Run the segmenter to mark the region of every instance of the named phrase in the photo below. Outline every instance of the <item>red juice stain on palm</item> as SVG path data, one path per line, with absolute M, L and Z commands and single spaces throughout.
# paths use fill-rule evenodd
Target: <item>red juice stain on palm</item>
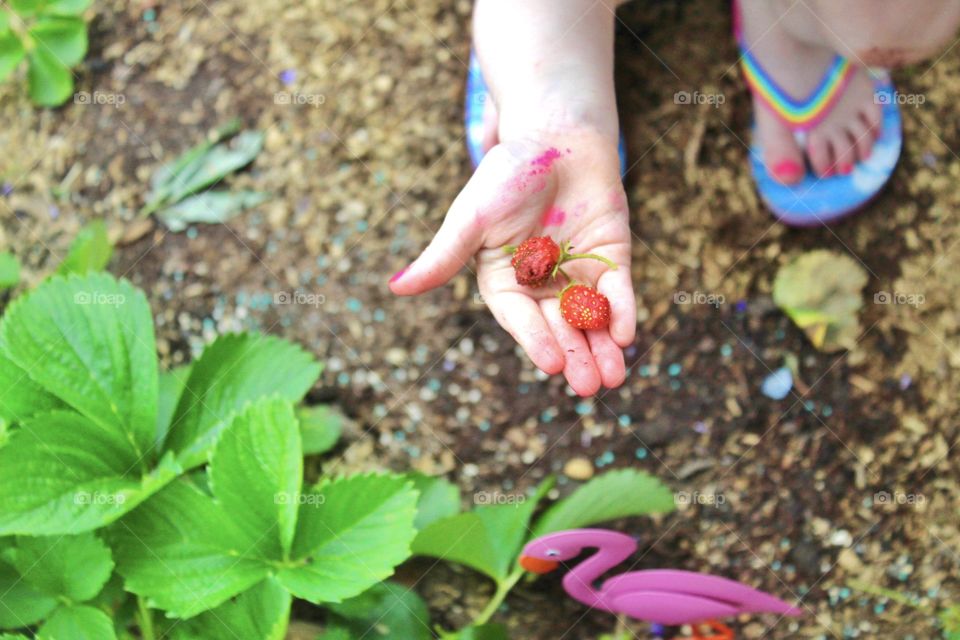
M 550 207 L 543 215 L 541 219 L 541 226 L 545 227 L 562 225 L 566 218 L 566 213 L 561 209 L 557 207 Z
M 546 186 L 546 180 L 543 176 L 549 174 L 552 169 L 554 162 L 564 154 L 556 148 L 551 147 L 532 160 L 530 163 L 531 169 L 525 171 L 514 180 L 513 187 L 518 191 L 526 191 L 528 186 L 532 186 L 532 192 L 536 193 L 543 190 Z

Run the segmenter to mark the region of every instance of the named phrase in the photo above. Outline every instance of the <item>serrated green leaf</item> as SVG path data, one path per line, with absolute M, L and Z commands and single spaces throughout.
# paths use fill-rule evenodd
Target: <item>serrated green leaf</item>
M 111 576 L 114 567 L 110 551 L 103 542 L 92 533 L 72 536 L 19 537 L 12 553 L 12 563 L 25 581 L 42 593 L 77 603 L 83 603 L 97 596 Z
M 528 537 L 529 522 L 538 503 L 553 484 L 551 478 L 540 485 L 532 497 L 516 498 L 511 503 L 477 507 L 474 511 L 446 518 L 432 523 L 419 533 L 412 546 L 413 553 L 460 563 L 478 570 L 498 582 L 504 580 L 516 561 L 522 544 Z
M 433 477 L 418 473 L 406 474 L 413 482 L 420 495 L 418 502 L 418 511 L 415 525 L 419 531 L 436 521 L 455 515 L 460 512 L 460 492 L 457 486 L 440 477 Z
M 93 0 L 51 0 L 43 8 L 44 15 L 81 15 L 85 10 L 91 6 Z
M 20 264 L 16 256 L 8 252 L 0 252 L 0 291 L 16 286 L 19 282 L 20 278 Z M 2 46 L 3 48 L 2 36 L 0 36 L 0 80 L 3 79 L 3 57 Z
M 247 209 L 267 201 L 270 197 L 268 193 L 253 191 L 207 191 L 196 195 L 188 197 L 177 203 L 160 211 L 155 215 L 173 232 L 180 232 L 193 223 L 209 224 L 224 223 Z
M 5 80 L 22 61 L 26 55 L 26 51 L 17 35 L 10 31 L 0 32 L 0 81 Z
M 39 629 L 37 635 L 37 640 L 116 640 L 114 625 L 105 612 L 88 606 L 66 605 L 57 609 L 53 614 Z
M 53 16 L 51 17 L 42 17 L 29 27 L 28 32 L 35 42 L 37 48 L 43 50 L 65 67 L 70 68 L 80 63 L 86 55 L 88 44 L 86 23 L 81 18 L 66 16 Z
M 11 433 L 7 442 L 0 450 L 0 534 L 45 535 L 82 533 L 108 524 L 134 508 L 182 471 L 169 454 L 154 469 L 148 471 L 141 466 L 141 460 L 123 434 L 99 427 L 81 415 L 64 411 L 54 411 L 36 416 Z
M 112 527 L 108 534 L 118 571 L 124 577 L 127 591 L 146 597 L 150 606 L 165 610 L 172 616 L 187 618 L 216 607 L 260 582 L 270 574 L 272 568 L 261 558 L 248 556 L 247 551 L 255 547 L 259 537 L 267 532 L 242 530 L 234 523 L 232 514 L 184 478 L 180 478 Z
M 304 455 L 317 455 L 327 452 L 335 446 L 340 437 L 342 430 L 342 415 L 333 407 L 324 405 L 309 407 L 302 407 L 297 409 L 297 416 L 300 424 Z
M 321 367 L 310 355 L 294 344 L 274 337 L 248 334 L 234 334 L 220 337 L 206 348 L 200 358 L 193 363 L 187 385 L 175 412 L 166 447 L 176 452 L 186 468 L 192 468 L 205 462 L 220 433 L 236 412 L 247 403 L 273 394 L 295 402 L 301 399 L 320 374 Z
M 21 579 L 20 573 L 0 557 L 0 629 L 12 629 L 23 628 L 35 624 L 49 615 L 57 607 L 58 602 L 55 598 L 41 593 Z
M 594 479 L 580 487 L 571 495 L 553 505 L 535 524 L 533 538 L 555 531 L 579 528 L 623 517 L 659 513 L 669 513 L 675 509 L 674 494 L 656 478 L 645 473 L 629 469 L 623 469 L 609 472 Z
M 85 226 L 78 234 L 72 243 L 67 255 L 56 270 L 58 274 L 65 275 L 73 273 L 81 275 L 91 271 L 99 271 L 105 268 L 113 252 L 113 246 L 109 239 L 106 225 L 103 220 L 97 220 Z
M 433 638 L 427 606 L 414 590 L 389 581 L 374 586 L 358 596 L 337 604 L 328 605 L 329 610 L 342 620 L 343 627 L 350 630 L 355 636 L 372 640 L 378 638 L 412 640 L 429 640 Z
M 35 48 L 27 54 L 28 64 L 28 80 L 29 94 L 33 103 L 40 106 L 53 107 L 61 105 L 73 94 L 74 83 L 70 70 L 45 48 Z
M 157 408 L 157 364 L 152 316 L 144 294 L 126 281 L 119 281 L 106 274 L 90 274 L 85 276 L 54 277 L 15 301 L 8 310 L 0 326 L 0 349 L 40 386 L 108 432 L 126 439 L 139 460 L 149 458 L 154 442 Z
M 161 371 L 158 376 L 158 401 L 157 434 L 156 441 L 160 446 L 165 440 L 175 411 L 190 375 L 191 365 L 184 365 L 165 372 Z
M 174 626 L 170 637 L 174 640 L 238 640 L 242 639 L 271 640 L 283 640 L 286 634 L 291 604 L 291 597 L 275 580 L 267 579 L 230 601 L 208 612 Z
M 209 467 L 211 490 L 236 524 L 246 531 L 260 532 L 254 549 L 243 550 L 248 554 L 253 553 L 263 558 L 288 558 L 296 528 L 303 468 L 299 428 L 290 402 L 279 398 L 268 398 L 251 405 L 238 415 L 221 437 Z
M 37 414 L 56 409 L 65 408 L 64 404 L 54 396 L 48 393 L 28 376 L 26 371 L 15 364 L 0 350 L 0 417 L 10 422 L 22 422 Z
M 323 483 L 314 493 L 306 495 L 300 508 L 298 526 L 291 557 L 299 566 L 278 572 L 278 580 L 295 596 L 314 602 L 337 602 L 357 595 L 391 575 L 395 567 L 409 557 L 411 541 L 416 533 L 413 524 L 416 513 L 417 492 L 404 476 L 370 474 L 345 478 Z
M 775 302 L 806 334 L 816 348 L 828 352 L 853 347 L 860 333 L 858 312 L 862 305 L 862 290 L 868 279 L 867 273 L 857 261 L 846 255 L 823 250 L 817 250 L 798 256 L 778 270 L 773 286 L 773 297 Z

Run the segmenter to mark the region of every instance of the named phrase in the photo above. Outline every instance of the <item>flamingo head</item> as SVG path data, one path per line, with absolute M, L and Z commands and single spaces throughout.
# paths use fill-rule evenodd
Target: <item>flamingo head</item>
M 558 568 L 562 562 L 575 558 L 582 552 L 584 545 L 580 540 L 568 536 L 553 534 L 533 540 L 525 546 L 518 562 L 525 570 L 538 574 L 548 573 Z

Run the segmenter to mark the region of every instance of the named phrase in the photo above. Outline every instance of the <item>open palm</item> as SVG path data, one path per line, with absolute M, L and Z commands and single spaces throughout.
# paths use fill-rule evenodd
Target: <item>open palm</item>
M 614 388 L 624 382 L 625 370 L 622 348 L 634 341 L 636 310 L 630 274 L 630 234 L 626 203 L 620 179 L 616 148 L 609 140 L 590 136 L 567 136 L 563 140 L 510 142 L 492 148 L 451 207 L 439 232 L 418 259 L 391 282 L 391 290 L 400 295 L 414 295 L 446 283 L 474 256 L 480 293 L 501 326 L 520 344 L 537 367 L 550 374 L 563 373 L 574 390 L 582 396 L 595 394 L 601 385 Z M 505 245 L 515 245 L 530 237 L 547 235 L 557 241 L 569 241 L 575 253 L 596 253 L 616 263 L 616 270 L 597 260 L 584 259 L 567 262 L 562 269 L 575 281 L 596 286 L 611 302 L 611 323 L 607 329 L 584 331 L 574 329 L 561 318 L 557 294 L 567 282 L 562 276 L 538 289 L 517 284 Z

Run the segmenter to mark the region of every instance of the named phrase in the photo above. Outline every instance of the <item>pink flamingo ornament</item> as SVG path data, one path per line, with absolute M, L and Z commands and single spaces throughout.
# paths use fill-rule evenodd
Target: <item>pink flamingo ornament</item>
M 800 610 L 773 596 L 726 578 L 681 570 L 647 570 L 630 572 L 609 578 L 597 589 L 594 585 L 600 575 L 625 560 L 637 550 L 637 544 L 631 537 L 621 533 L 602 529 L 577 529 L 548 534 L 530 542 L 524 547 L 519 563 L 525 570 L 540 574 L 555 570 L 563 562 L 576 557 L 586 548 L 596 548 L 597 552 L 578 564 L 563 577 L 563 585 L 569 596 L 590 607 L 662 625 L 705 624 L 720 635 L 705 637 L 697 635 L 688 640 L 733 640 L 733 631 L 712 619 L 747 613 L 774 613 L 782 615 L 797 616 Z

